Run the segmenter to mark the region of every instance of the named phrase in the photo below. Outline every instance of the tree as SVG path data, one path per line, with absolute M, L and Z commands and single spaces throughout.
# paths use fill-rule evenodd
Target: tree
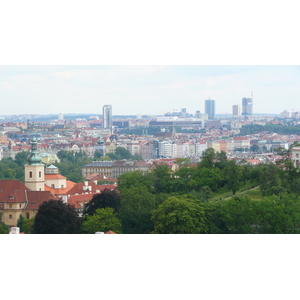
M 105 232 L 111 230 L 115 232 L 116 233 L 122 233 L 121 228 L 122 225 L 120 220 L 114 212 L 113 208 L 108 207 L 104 208 L 98 208 L 92 216 L 87 215 L 83 221 L 82 224 L 82 229 L 83 233 L 89 234 L 93 234 L 96 232 Z
M 99 150 L 96 150 L 94 154 L 94 160 L 96 161 L 100 159 L 103 155 L 103 152 Z
M 22 152 L 18 152 L 15 157 L 15 161 L 19 166 L 23 167 L 27 162 L 28 157 L 30 154 L 30 152 L 26 151 L 20 151 Z
M 147 173 L 143 175 L 143 174 L 140 170 L 136 170 L 138 171 L 129 172 L 121 174 L 118 178 L 118 190 L 122 192 L 122 190 L 132 188 L 130 187 L 142 186 L 150 192 L 154 192 L 154 177 L 152 173 L 147 172 Z
M 80 233 L 81 221 L 75 209 L 72 205 L 64 203 L 60 200 L 51 200 L 43 202 L 40 206 L 36 215 L 33 227 L 34 233 L 41 234 L 73 234 Z
M 115 154 L 119 156 L 120 158 L 118 159 L 132 159 L 132 155 L 131 155 L 130 151 L 129 151 L 123 147 L 116 147 L 115 152 Z
M 152 220 L 154 224 L 154 229 L 153 233 L 162 234 L 197 234 L 206 232 L 205 217 L 204 211 L 202 207 L 193 200 L 186 197 L 170 197 L 159 206 L 156 210 L 152 212 Z
M 23 231 L 24 223 L 25 217 L 24 219 L 23 215 L 20 214 L 20 215 L 17 221 L 17 227 L 21 228 L 20 229 L 20 232 L 25 232 Z
M 0 234 L 9 234 L 9 230 L 10 231 L 8 224 L 7 226 L 4 222 L 0 224 Z
M 154 177 L 154 181 L 155 193 L 169 193 L 170 191 L 170 186 L 172 178 L 171 179 L 172 171 L 166 164 L 159 164 L 161 165 L 156 165 L 154 169 L 151 170 Z
M 257 203 L 258 226 L 258 233 L 269 234 L 287 234 L 300 233 L 300 198 L 294 195 L 282 194 L 278 196 L 272 196 L 264 198 Z
M 239 197 L 235 197 L 230 199 L 224 202 L 221 207 L 220 214 L 220 218 L 225 225 L 228 231 L 228 233 L 241 234 L 256 233 L 257 231 L 258 218 L 256 205 L 258 201 L 252 201 L 246 197 Z
M 108 207 L 113 208 L 116 213 L 118 213 L 120 208 L 121 202 L 121 197 L 120 193 L 115 190 L 105 189 L 99 194 L 95 194 L 90 201 L 86 204 L 83 215 L 93 215 L 96 211 L 96 210 L 100 208 L 104 208 Z
M 122 222 L 123 233 L 135 234 L 150 233 L 153 229 L 153 224 L 151 220 L 151 213 L 156 207 L 156 200 L 154 195 L 149 192 L 142 186 L 131 187 L 131 188 L 122 190 L 122 201 L 119 216 Z
M 35 218 L 34 217 L 29 219 L 24 219 L 23 230 L 22 232 L 26 233 L 24 234 L 29 234 L 33 233 L 33 229 L 34 221 Z
M 215 150 L 212 148 L 208 148 L 203 151 L 201 156 L 202 160 L 201 161 L 198 165 L 199 168 L 205 167 L 208 168 L 212 168 L 213 166 L 213 161 L 215 158 Z
M 239 188 L 240 184 L 240 179 L 242 176 L 242 167 L 237 165 L 235 160 L 230 160 L 232 161 L 228 161 L 227 165 L 224 170 L 224 174 L 227 181 L 227 185 L 230 190 L 232 191 L 233 195 L 235 195 Z
M 257 144 L 253 144 L 250 148 L 250 151 L 253 152 L 259 152 L 260 150 L 259 146 Z

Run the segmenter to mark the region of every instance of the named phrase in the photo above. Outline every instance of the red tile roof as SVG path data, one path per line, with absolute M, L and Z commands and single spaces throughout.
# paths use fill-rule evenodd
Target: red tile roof
M 27 191 L 28 203 L 25 209 L 29 209 L 38 210 L 40 205 L 44 202 L 50 200 L 58 200 L 57 197 L 50 192 L 48 191 L 29 191 L 28 193 Z
M 104 233 L 106 234 L 117 234 L 111 230 L 110 230 L 106 232 Z
M 14 190 L 25 190 L 29 191 L 29 189 L 19 180 L 0 180 L 0 202 L 4 202 L 2 201 L 7 198 Z
M 69 204 L 74 205 L 75 208 L 79 208 L 83 207 L 78 203 L 86 203 L 90 201 L 95 194 L 96 193 L 91 193 L 87 194 L 73 195 L 68 199 L 68 202 Z
M 58 174 L 45 174 L 45 180 L 60 179 L 66 179 L 66 177 L 62 176 L 64 175 Z
M 77 184 L 71 181 L 67 180 L 66 183 L 66 188 L 61 188 L 55 189 L 57 188 L 52 188 L 48 186 L 45 183 L 44 187 L 45 191 L 49 191 L 54 194 L 57 195 L 61 195 L 70 194 L 69 191 Z

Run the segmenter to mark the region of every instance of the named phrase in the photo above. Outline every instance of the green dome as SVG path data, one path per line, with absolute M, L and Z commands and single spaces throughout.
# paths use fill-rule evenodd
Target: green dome
M 29 165 L 40 165 L 42 160 L 37 151 L 37 142 L 35 136 L 32 140 L 31 145 L 31 153 L 28 158 L 28 161 Z
M 97 142 L 98 145 L 100 145 L 104 144 L 104 140 L 100 138 Z

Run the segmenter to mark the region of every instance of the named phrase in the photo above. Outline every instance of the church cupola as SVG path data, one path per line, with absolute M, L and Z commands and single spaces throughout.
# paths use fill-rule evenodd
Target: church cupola
M 25 184 L 30 190 L 35 191 L 44 191 L 45 179 L 44 172 L 45 174 L 44 168 L 44 164 L 41 162 L 42 160 L 38 153 L 37 148 L 37 143 L 36 138 L 33 138 L 31 142 L 31 152 L 28 158 L 28 164 L 25 165 Z

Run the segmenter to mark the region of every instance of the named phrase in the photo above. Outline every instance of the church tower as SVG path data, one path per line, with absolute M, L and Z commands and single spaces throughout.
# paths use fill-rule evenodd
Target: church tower
M 32 191 L 44 191 L 44 186 L 45 182 L 44 175 L 44 164 L 40 162 L 42 161 L 42 160 L 38 154 L 37 149 L 37 143 L 36 138 L 33 138 L 31 144 L 31 153 L 28 158 L 28 164 L 25 165 L 25 185 Z

